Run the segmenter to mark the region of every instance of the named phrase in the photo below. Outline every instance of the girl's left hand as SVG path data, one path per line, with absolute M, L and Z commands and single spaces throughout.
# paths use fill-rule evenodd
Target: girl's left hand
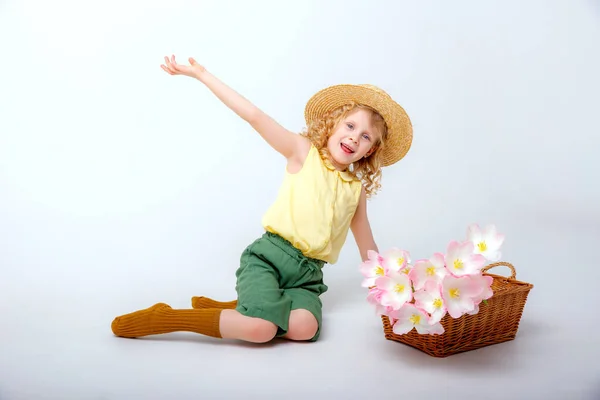
M 171 75 L 183 75 L 199 79 L 201 75 L 205 70 L 203 66 L 197 63 L 191 56 L 188 60 L 190 64 L 189 66 L 181 64 L 177 64 L 174 54 L 173 56 L 172 54 L 171 59 L 165 56 L 165 64 L 161 64 L 161 68 Z

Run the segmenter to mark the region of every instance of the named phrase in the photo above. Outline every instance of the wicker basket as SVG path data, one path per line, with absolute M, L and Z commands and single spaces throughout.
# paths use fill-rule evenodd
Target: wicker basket
M 502 276 L 484 273 L 493 278 L 492 288 L 493 296 L 487 300 L 487 304 L 481 303 L 477 315 L 465 315 L 455 319 L 446 314 L 441 321 L 445 331 L 442 335 L 422 335 L 413 330 L 407 334 L 401 335 L 394 334 L 388 316 L 382 316 L 385 338 L 389 340 L 400 342 L 420 350 L 434 357 L 445 357 L 455 354 L 468 351 L 495 344 L 513 340 L 516 335 L 524 307 L 529 293 L 533 285 L 516 280 L 516 270 L 509 262 L 497 262 L 483 268 L 481 272 L 485 272 L 492 268 L 498 266 L 506 266 L 512 270 L 511 276 L 507 278 Z

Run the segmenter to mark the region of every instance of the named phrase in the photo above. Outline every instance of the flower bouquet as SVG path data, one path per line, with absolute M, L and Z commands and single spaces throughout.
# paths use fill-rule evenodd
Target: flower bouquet
M 514 338 L 528 292 L 532 286 L 515 280 L 514 268 L 509 263 L 499 263 L 504 235 L 497 232 L 495 225 L 489 225 L 482 230 L 476 223 L 468 227 L 466 241 L 450 241 L 444 254 L 435 252 L 429 259 L 419 259 L 412 264 L 409 251 L 394 248 L 382 254 L 372 251 L 368 252 L 368 259 L 361 264 L 360 270 L 364 278 L 361 286 L 369 288 L 367 301 L 375 306 L 376 313 L 382 317 L 387 338 L 408 344 L 435 356 L 445 356 Z M 507 265 L 513 272 L 513 276 L 506 278 L 485 273 L 487 269 L 499 265 Z M 498 302 L 489 305 L 498 295 L 498 289 L 507 303 Z M 489 331 L 494 335 L 500 332 L 501 338 L 490 338 Z M 479 312 L 482 302 L 486 307 L 485 313 Z M 522 293 L 517 297 L 505 297 L 516 293 Z M 506 321 L 512 325 L 503 328 Z M 477 325 L 486 324 L 485 329 Z M 486 267 L 486 262 L 494 262 Z

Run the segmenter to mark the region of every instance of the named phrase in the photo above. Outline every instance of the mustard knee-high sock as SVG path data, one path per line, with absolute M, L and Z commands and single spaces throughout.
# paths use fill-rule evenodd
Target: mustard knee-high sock
M 168 305 L 164 303 L 157 303 L 151 307 L 131 313 L 116 317 L 111 324 L 111 329 L 116 336 L 131 338 L 181 331 L 193 332 L 217 338 L 221 338 L 219 326 L 221 310 L 216 308 L 202 309 L 173 309 Z
M 196 309 L 216 308 L 225 309 L 235 309 L 237 305 L 237 300 L 230 301 L 226 302 L 220 302 L 207 297 L 201 296 L 193 296 L 192 299 L 192 307 Z

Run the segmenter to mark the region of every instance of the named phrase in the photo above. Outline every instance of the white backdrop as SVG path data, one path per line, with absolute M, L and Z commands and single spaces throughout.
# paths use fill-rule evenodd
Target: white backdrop
M 600 240 L 599 139 L 600 4 L 596 1 L 432 1 L 428 2 L 356 1 L 105 1 L 101 2 L 4 0 L 0 5 L 0 309 L 5 317 L 0 332 L 0 399 L 149 398 L 177 392 L 177 399 L 197 396 L 233 398 L 243 387 L 223 387 L 214 383 L 214 376 L 233 376 L 263 398 L 288 385 L 292 377 L 273 371 L 282 350 L 292 360 L 299 355 L 294 343 L 281 350 L 218 346 L 181 342 L 124 341 L 111 336 L 111 318 L 161 301 L 188 308 L 191 295 L 208 295 L 223 300 L 234 299 L 234 275 L 242 249 L 261 233 L 260 218 L 276 194 L 285 162 L 251 128 L 217 100 L 202 84 L 187 77 L 171 77 L 159 68 L 164 56 L 174 54 L 182 62 L 191 56 L 291 130 L 303 129 L 303 105 L 316 90 L 337 83 L 372 83 L 383 88 L 406 108 L 414 124 L 414 144 L 406 159 L 384 171 L 382 192 L 368 204 L 370 219 L 380 250 L 398 245 L 418 259 L 443 250 L 451 239 L 463 239 L 468 223 L 494 224 L 507 236 L 503 259 L 515 263 L 518 278 L 536 285 L 526 306 L 520 341 L 440 361 L 383 340 L 380 324 L 365 301 L 358 266 L 360 260 L 351 233 L 338 264 L 325 267 L 329 292 L 324 295 L 326 328 L 321 342 L 302 352 L 322 359 L 302 358 L 294 373 L 321 370 L 320 393 L 298 388 L 296 395 L 370 395 L 374 389 L 359 378 L 386 374 L 377 367 L 384 351 L 387 368 L 428 385 L 426 375 L 443 376 L 454 362 L 474 374 L 451 386 L 457 395 L 470 380 L 509 386 L 517 396 L 526 386 L 542 397 L 588 395 L 598 384 L 598 339 L 588 337 L 600 327 L 593 311 L 599 299 L 594 282 L 600 275 L 592 258 Z M 148 363 L 158 351 L 165 365 L 190 366 L 189 353 L 218 362 L 207 379 L 181 381 L 172 375 L 163 386 Z M 515 373 L 499 377 L 496 364 L 480 367 L 496 356 Z M 149 387 L 124 379 L 132 365 L 140 366 L 134 376 L 150 380 Z M 351 361 L 342 357 L 340 342 L 357 349 Z M 240 358 L 233 373 L 221 355 Z M 269 386 L 259 382 L 260 370 L 274 375 Z M 132 349 L 144 342 L 143 358 Z M 545 384 L 562 378 L 560 388 Z M 403 361 L 407 356 L 422 369 Z M 381 387 L 379 397 L 392 395 Z M 342 384 L 339 375 L 353 380 Z

